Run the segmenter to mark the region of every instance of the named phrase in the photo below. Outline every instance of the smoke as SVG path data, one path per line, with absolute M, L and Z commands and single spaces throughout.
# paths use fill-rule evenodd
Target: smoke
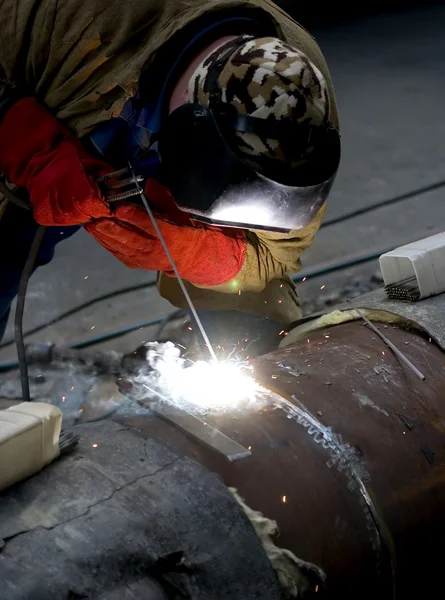
M 229 360 L 218 362 L 211 362 L 201 361 L 193 362 L 188 359 L 181 357 L 181 351 L 171 342 L 162 343 L 156 342 L 147 343 L 147 361 L 149 369 L 140 371 L 133 381 L 138 387 L 136 399 L 149 398 L 155 400 L 167 401 L 190 411 L 199 413 L 218 412 L 240 408 L 248 408 L 255 405 L 260 387 L 251 376 L 249 366 L 245 363 Z

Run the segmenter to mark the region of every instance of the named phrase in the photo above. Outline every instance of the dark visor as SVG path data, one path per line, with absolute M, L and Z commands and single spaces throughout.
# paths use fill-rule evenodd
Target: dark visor
M 340 159 L 340 140 L 338 131 L 327 127 L 318 138 L 314 151 L 301 169 L 278 171 L 266 177 L 252 169 L 235 154 L 223 135 L 229 120 L 231 129 L 241 131 L 261 120 L 250 117 L 233 118 L 230 114 L 217 114 L 218 122 L 213 111 L 196 103 L 178 107 L 170 116 L 159 140 L 159 148 L 164 175 L 168 186 L 178 206 L 198 220 L 218 225 L 275 231 L 288 231 L 304 227 L 311 222 L 325 202 L 335 179 Z

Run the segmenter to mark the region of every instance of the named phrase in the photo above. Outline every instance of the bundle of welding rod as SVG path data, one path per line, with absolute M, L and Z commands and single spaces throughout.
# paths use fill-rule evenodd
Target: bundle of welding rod
M 421 295 L 417 278 L 416 276 L 413 276 L 399 282 L 393 283 L 385 286 L 385 290 L 387 295 L 389 299 L 411 301 L 417 301 L 420 299 Z

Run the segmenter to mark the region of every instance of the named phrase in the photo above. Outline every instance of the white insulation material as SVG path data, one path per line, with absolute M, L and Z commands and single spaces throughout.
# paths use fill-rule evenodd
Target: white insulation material
M 16 405 L 5 410 L 0 410 L 0 491 L 38 472 L 60 455 L 59 441 L 62 419 L 62 414 L 59 408 L 45 403 L 31 402 Z
M 441 233 L 398 248 L 381 256 L 379 260 L 382 275 L 386 286 L 395 284 L 414 277 L 420 292 L 420 299 L 430 297 L 445 292 L 445 233 Z

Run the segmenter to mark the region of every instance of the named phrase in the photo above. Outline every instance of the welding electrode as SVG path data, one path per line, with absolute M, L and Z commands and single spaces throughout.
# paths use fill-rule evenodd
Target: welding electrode
M 155 217 L 150 207 L 147 199 L 142 188 L 140 187 L 138 179 L 135 174 L 130 163 L 129 164 L 129 168 L 132 176 L 133 182 L 139 192 L 141 198 L 147 213 L 151 220 L 164 250 L 170 263 L 192 313 L 211 356 L 214 361 L 218 362 L 217 356 L 213 349 L 204 327 L 191 298 L 179 273 L 176 265 L 158 225 Z

